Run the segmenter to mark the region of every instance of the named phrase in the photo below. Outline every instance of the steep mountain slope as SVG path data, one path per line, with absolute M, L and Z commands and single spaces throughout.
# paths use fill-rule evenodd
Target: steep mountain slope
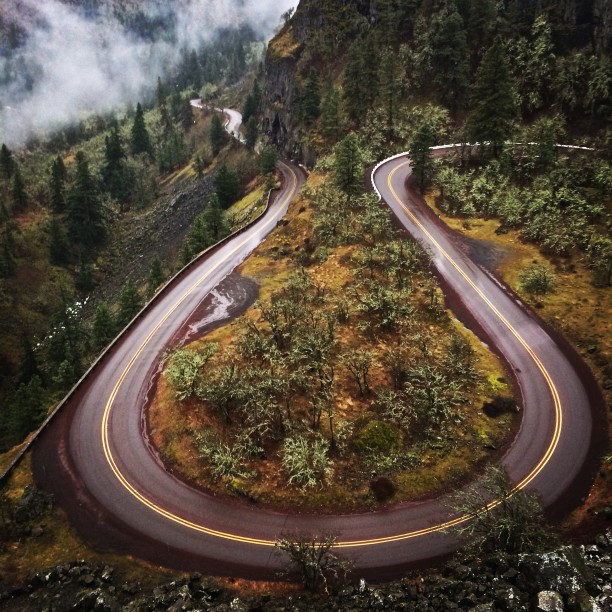
M 558 65 L 555 74 L 527 74 L 528 83 L 517 93 L 526 99 L 535 92 L 526 90 L 546 75 L 549 94 L 539 106 L 523 110 L 523 119 L 530 120 L 540 112 L 563 112 L 569 120 L 576 117 L 577 103 L 561 104 L 550 91 L 574 90 L 565 97 L 580 96 L 588 81 L 583 60 L 588 57 L 607 58 L 612 47 L 612 9 L 606 0 L 567 0 L 563 2 L 534 3 L 524 0 L 496 3 L 491 0 L 451 0 L 444 2 L 377 0 L 302 0 L 293 17 L 269 44 L 264 84 L 265 108 L 264 130 L 285 154 L 310 163 L 323 151 L 320 122 L 305 122 L 302 109 L 308 75 L 313 69 L 318 75 L 319 95 L 323 98 L 331 85 L 338 89 L 348 107 L 347 127 L 360 127 L 369 111 L 389 103 L 389 88 L 393 89 L 397 105 L 428 99 L 441 103 L 451 111 L 459 127 L 469 107 L 469 86 L 473 82 L 485 49 L 499 36 L 516 58 L 512 71 L 519 82 L 525 73 L 533 73 L 541 52 L 552 53 Z M 538 48 L 537 18 L 546 20 L 550 31 L 549 49 Z M 352 94 L 360 82 L 365 94 L 356 100 Z M 367 69 L 360 73 L 353 68 L 361 62 Z M 351 112 L 351 104 L 361 106 L 357 112 Z M 523 47 L 517 57 L 517 44 Z M 602 88 L 609 92 L 609 83 Z

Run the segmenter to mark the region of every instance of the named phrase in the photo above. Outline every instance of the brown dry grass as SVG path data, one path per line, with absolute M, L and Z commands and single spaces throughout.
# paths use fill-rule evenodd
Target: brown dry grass
M 293 28 L 290 26 L 284 28 L 281 32 L 270 41 L 268 49 L 271 56 L 275 59 L 280 59 L 292 56 L 299 47 L 300 46 L 295 40 L 293 34 Z
M 496 270 L 500 277 L 537 311 L 538 315 L 563 334 L 573 345 L 588 365 L 602 388 L 605 403 L 609 410 L 612 405 L 612 390 L 603 388 L 604 381 L 612 379 L 612 288 L 593 286 L 592 274 L 585 264 L 583 256 L 576 254 L 571 258 L 549 257 L 542 253 L 536 245 L 523 241 L 518 230 L 512 230 L 505 234 L 498 235 L 494 232 L 501 224 L 495 219 L 471 219 L 468 224 L 463 220 L 447 216 L 435 206 L 434 197 L 427 197 L 428 203 L 450 227 L 469 237 L 493 243 L 504 255 Z M 575 510 L 566 521 L 565 526 L 568 531 L 579 529 L 586 522 L 591 521 L 594 510 L 612 504 L 612 461 L 605 460 L 592 489 L 584 504 Z M 534 296 L 522 290 L 520 282 L 520 272 L 533 263 L 541 263 L 552 269 L 556 276 L 556 286 L 553 292 L 542 296 Z M 609 425 L 609 437 L 612 437 L 612 427 Z
M 171 576 L 176 576 L 176 572 L 170 572 L 131 557 L 93 551 L 78 535 L 72 527 L 61 509 L 55 507 L 50 514 L 41 518 L 37 524 L 43 527 L 44 533 L 39 538 L 24 537 L 6 542 L 4 547 L 0 547 L 0 576 L 5 584 L 22 584 L 33 568 L 45 568 L 80 560 L 93 565 L 109 565 L 115 568 L 125 581 L 138 582 L 145 587 L 169 580 Z M 21 497 L 26 486 L 33 484 L 29 454 L 27 455 L 12 475 L 4 490 L 7 497 L 14 501 Z

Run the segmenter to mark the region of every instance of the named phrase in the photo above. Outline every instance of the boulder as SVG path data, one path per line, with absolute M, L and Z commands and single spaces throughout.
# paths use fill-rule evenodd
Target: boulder
M 581 590 L 567 598 L 567 612 L 598 612 L 600 608 L 596 604 L 594 598 L 585 590 Z
M 529 587 L 534 591 L 556 591 L 565 597 L 573 594 L 584 588 L 593 579 L 578 549 L 574 546 L 567 546 L 548 553 L 521 555 L 519 559 L 519 568 Z
M 541 591 L 534 597 L 533 609 L 537 612 L 564 612 L 565 609 L 561 595 L 555 591 Z
M 528 612 L 529 608 L 527 595 L 511 585 L 510 587 L 503 589 L 496 589 L 495 594 L 495 604 L 496 608 L 509 612 Z
M 54 500 L 54 496 L 41 491 L 32 486 L 28 485 L 25 488 L 21 498 L 15 503 L 14 512 L 14 518 L 17 523 L 22 523 L 38 519 L 46 514 L 53 508 Z

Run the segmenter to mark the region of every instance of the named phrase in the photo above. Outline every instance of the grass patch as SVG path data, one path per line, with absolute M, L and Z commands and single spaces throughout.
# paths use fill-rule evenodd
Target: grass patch
M 294 39 L 292 26 L 286 26 L 279 34 L 270 41 L 268 49 L 269 51 L 275 59 L 283 59 L 291 56 L 299 49 L 300 45 Z
M 267 193 L 263 185 L 251 191 L 243 198 L 234 204 L 227 210 L 226 215 L 234 230 L 239 228 L 255 219 L 262 213 L 265 208 L 267 197 Z
M 43 536 L 37 538 L 25 537 L 4 542 L 0 549 L 0 574 L 5 584 L 22 584 L 32 570 L 56 566 L 78 560 L 97 565 L 111 565 L 127 582 L 137 582 L 144 586 L 151 586 L 176 576 L 176 572 L 169 572 L 130 557 L 92 551 L 71 526 L 65 514 L 60 508 L 56 507 L 47 515 L 35 522 L 44 528 Z M 15 501 L 21 498 L 25 487 L 33 484 L 30 455 L 28 454 L 12 474 L 5 488 L 4 492 L 10 500 Z

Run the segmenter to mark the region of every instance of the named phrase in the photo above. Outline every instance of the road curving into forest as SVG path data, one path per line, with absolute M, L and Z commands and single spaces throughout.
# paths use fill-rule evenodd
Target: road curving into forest
M 260 243 L 285 212 L 303 180 L 298 168 L 281 162 L 284 186 L 267 215 L 255 226 L 218 249 L 173 283 L 133 325 L 80 388 L 36 444 L 33 463 L 37 485 L 54 493 L 76 527 L 92 544 L 143 558 L 160 565 L 210 574 L 270 579 L 283 567 L 285 561 L 275 553 L 274 542 L 279 535 L 300 532 L 337 534 L 340 553 L 352 559 L 358 575 L 373 579 L 393 578 L 409 567 L 429 564 L 453 551 L 459 543 L 442 528 L 465 519 L 448 515 L 443 499 L 401 504 L 380 511 L 343 515 L 288 515 L 204 494 L 168 473 L 146 437 L 146 403 L 163 354 L 185 322 L 210 292 Z M 420 197 L 410 189 L 410 163 L 404 156 L 379 165 L 374 174 L 374 184 L 403 226 L 430 251 L 434 267 L 458 315 L 504 358 L 522 395 L 522 424 L 502 463 L 518 486 L 539 491 L 546 505 L 560 511 L 577 504 L 587 490 L 596 464 L 593 450 L 601 441 L 594 420 L 600 398 L 594 381 L 576 354 L 495 278 L 470 260 L 458 239 L 424 205 Z

